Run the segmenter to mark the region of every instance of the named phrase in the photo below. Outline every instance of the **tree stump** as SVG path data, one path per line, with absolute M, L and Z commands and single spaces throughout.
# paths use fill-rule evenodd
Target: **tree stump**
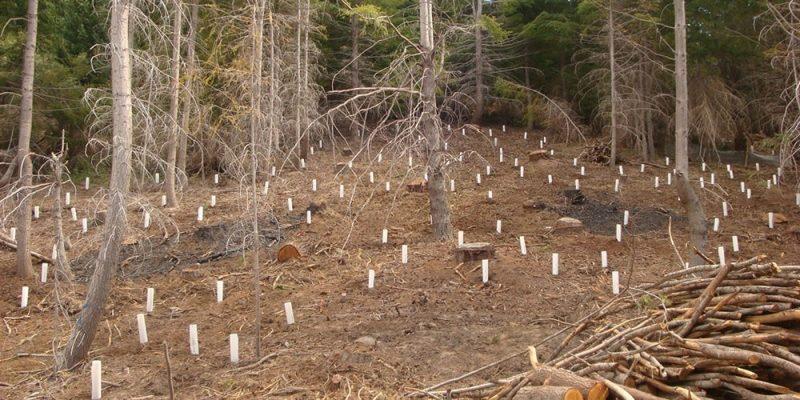
M 549 158 L 548 151 L 546 150 L 533 150 L 528 153 L 529 161 L 538 161 L 540 160 Z
M 495 250 L 492 244 L 481 242 L 475 243 L 465 243 L 458 247 L 454 250 L 456 262 L 462 262 L 477 261 L 485 259 L 494 258 Z
M 300 259 L 301 255 L 298 249 L 294 245 L 290 244 L 286 244 L 280 247 L 278 252 L 277 257 L 278 262 L 283 262 L 287 261 L 291 259 Z
M 514 398 L 520 400 L 582 400 L 585 398 L 580 391 L 574 388 L 569 387 L 549 386 L 526 386 L 519 390 Z
M 415 192 L 422 193 L 426 191 L 427 189 L 427 182 L 420 178 L 414 180 L 407 184 L 406 185 L 407 190 L 410 192 Z

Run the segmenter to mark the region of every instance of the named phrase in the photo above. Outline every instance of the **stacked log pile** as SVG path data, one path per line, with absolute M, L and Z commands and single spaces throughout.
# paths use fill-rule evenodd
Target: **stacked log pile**
M 580 321 L 556 348 L 547 362 L 540 364 L 532 358 L 532 371 L 499 381 L 472 387 L 482 390 L 481 397 L 493 399 L 600 399 L 611 398 L 653 400 L 662 399 L 725 399 L 770 400 L 800 399 L 800 316 L 800 266 L 779 266 L 774 263 L 764 263 L 763 256 L 735 263 L 697 266 L 667 274 L 658 282 L 627 290 L 590 317 Z M 456 389 L 450 393 L 476 395 L 474 391 Z M 555 389 L 543 390 L 541 386 L 551 386 Z

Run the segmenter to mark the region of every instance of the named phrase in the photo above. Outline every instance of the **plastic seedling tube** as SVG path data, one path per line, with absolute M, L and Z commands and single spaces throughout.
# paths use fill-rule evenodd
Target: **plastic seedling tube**
M 585 166 L 581 166 L 580 170 L 580 174 L 581 176 L 585 176 L 586 175 L 585 172 Z
M 154 309 L 154 288 L 150 287 L 146 289 L 146 306 L 145 311 L 148 313 L 152 313 Z
M 493 143 L 494 147 L 497 147 L 498 143 L 498 140 L 495 136 Z
M 550 156 L 553 156 L 554 154 L 554 149 L 551 149 L 550 152 Z
M 527 255 L 527 249 L 524 235 L 519 237 L 519 242 L 521 255 Z
M 287 198 L 287 203 L 288 209 L 290 212 L 293 211 L 293 203 L 292 198 Z
M 540 139 L 539 143 L 539 147 L 541 150 L 544 146 L 543 140 L 542 142 Z
M 738 236 L 734 235 L 731 239 L 732 239 L 732 246 L 733 252 L 738 253 L 739 251 L 739 245 Z
M 575 190 L 580 190 L 580 184 L 579 179 L 575 179 Z
M 548 174 L 548 184 L 552 184 L 553 183 L 553 179 L 552 175 Z
M 552 275 L 556 276 L 557 275 L 559 274 L 559 254 L 557 253 L 552 253 Z
M 223 302 L 224 296 L 224 282 L 221 280 L 217 280 L 216 283 L 216 299 L 217 303 L 219 303 Z
M 370 183 L 374 183 L 374 172 L 370 171 L 369 174 L 369 179 Z
M 341 184 L 339 186 L 339 198 L 344 198 L 344 186 L 345 185 Z
M 451 192 L 455 192 L 455 182 L 452 178 L 450 181 L 450 190 Z
M 458 231 L 457 238 L 458 236 L 458 246 L 460 246 L 464 244 L 464 232 L 462 231 Z
M 797 206 L 800 206 L 800 192 L 797 192 L 795 198 L 795 202 Z
M 466 133 L 465 128 L 462 128 L 461 132 L 463 136 L 464 135 L 465 137 Z
M 619 285 L 619 272 L 617 271 L 612 271 L 612 293 L 617 296 L 620 292 Z
M 670 157 L 667 156 L 665 159 L 665 163 L 668 167 L 670 164 Z
M 722 202 L 722 206 L 723 214 L 724 217 L 727 217 L 729 213 L 728 210 L 728 203 L 726 202 Z
M 773 212 L 769 212 L 768 215 L 768 227 L 771 229 L 775 228 L 774 227 L 774 214 Z
M 489 270 L 488 259 L 484 259 L 483 261 L 482 259 L 482 281 L 484 284 L 488 283 L 489 277 Z
M 718 249 L 718 255 L 720 267 L 721 266 L 725 265 L 725 251 L 723 246 L 719 246 Z
M 284 305 L 284 309 L 286 317 L 287 325 L 291 325 L 295 323 L 295 319 L 291 302 L 285 302 Z
M 375 280 L 375 271 L 371 269 L 369 270 L 368 271 L 368 287 L 369 289 L 373 289 L 374 288 Z
M 573 158 L 573 166 L 577 166 L 578 159 L 577 158 Z
M 77 211 L 73 206 L 71 209 L 70 207 L 71 218 L 73 221 L 77 221 Z
M 401 248 L 401 260 L 402 264 L 407 264 L 408 262 L 408 246 L 404 244 L 403 244 Z
M 624 170 L 622 165 L 619 165 L 618 167 L 618 171 L 620 176 L 624 176 Z
M 155 183 L 158 184 L 160 183 L 160 175 L 159 173 L 155 173 Z
M 349 161 L 348 162 L 348 168 L 351 169 L 353 168 L 353 161 L 351 160 Z
M 27 286 L 23 286 L 21 292 L 21 298 L 20 307 L 24 309 L 28 306 L 29 294 L 29 287 Z
M 710 183 L 711 185 L 715 185 L 716 183 L 715 173 L 711 173 L 710 176 Z
M 383 244 L 387 244 L 388 242 L 388 229 L 384 228 L 382 231 L 382 236 L 381 243 Z
M 9 230 L 9 235 L 12 241 L 14 241 L 16 238 L 16 227 L 11 227 Z
M 746 191 L 746 186 L 744 181 L 741 181 L 740 184 L 740 191 L 741 193 L 745 193 Z
M 752 195 L 751 189 L 749 187 L 746 191 L 746 196 L 748 200 L 751 199 Z
M 166 206 L 167 202 L 167 200 L 166 195 L 162 195 L 161 198 L 161 207 Z
M 204 217 L 204 211 L 202 206 L 199 206 L 197 210 L 197 220 L 198 222 L 203 221 Z
M 654 188 L 658 188 L 659 186 L 659 178 L 657 175 L 655 178 L 654 184 Z
M 520 178 L 524 178 L 524 166 L 521 166 L 519 170 L 519 172 Z
M 308 210 L 306 212 L 306 222 L 307 224 L 311 224 L 312 217 L 311 212 L 312 211 Z
M 623 217 L 623 225 L 627 226 L 629 223 L 630 218 L 630 214 L 628 210 L 624 210 Z
M 492 201 L 493 199 L 493 193 L 490 189 L 487 193 L 487 197 L 489 201 Z
M 480 174 L 476 174 L 476 181 L 479 186 L 481 183 L 481 176 Z
M 238 364 L 239 360 L 239 341 L 238 334 L 233 333 L 229 335 L 230 358 L 231 364 Z
M 667 184 L 670 185 L 672 184 L 672 173 L 670 172 L 668 172 L 667 177 Z
M 306 167 L 305 159 L 301 159 L 300 162 L 301 169 L 305 169 Z
M 316 192 L 317 190 L 317 181 L 316 179 L 312 179 L 312 192 Z M 372 177 L 372 173 L 370 171 L 370 176 Z M 372 179 L 371 178 L 371 183 L 372 181 Z
M 90 187 L 90 179 L 89 177 L 85 177 L 84 184 L 84 189 L 88 191 Z
M 41 265 L 40 281 L 43 285 L 47 282 L 47 278 L 49 266 L 49 264 L 45 262 L 44 261 Z
M 217 200 L 216 195 L 211 195 L 210 204 L 211 207 L 215 207 L 217 202 Z
M 720 221 L 718 217 L 715 217 L 714 219 L 713 226 L 713 231 L 718 233 L 720 225 Z
M 388 192 L 391 190 L 391 186 L 389 181 L 388 181 L 386 182 L 385 183 L 385 191 Z
M 489 137 L 493 137 L 493 133 L 492 129 L 489 129 L 488 133 L 489 135 Z
M 498 234 L 502 233 L 502 222 L 501 220 L 497 220 L 496 223 L 496 231 Z
M 408 161 L 408 166 L 411 167 L 413 166 L 413 157 L 410 155 L 409 154 Z
M 616 227 L 616 240 L 619 242 L 623 241 L 622 240 L 622 226 L 619 224 L 617 224 Z
M 37 204 L 37 206 L 34 206 L 33 212 L 34 214 L 34 218 L 37 219 L 40 217 L 40 208 Z
M 766 183 L 767 189 L 771 189 L 772 187 L 772 182 L 771 180 L 767 180 Z
M 93 360 L 91 363 L 91 400 L 100 400 L 102 397 L 102 366 L 100 360 Z
M 528 139 L 528 132 L 524 132 L 523 138 L 526 140 Z
M 620 184 L 619 179 L 615 179 L 614 188 L 614 192 L 617 193 L 619 192 Z
M 148 343 L 148 338 L 146 325 L 145 320 L 145 315 L 141 313 L 136 315 L 137 322 L 138 334 L 139 338 L 139 342 L 143 345 Z
M 315 151 L 313 146 L 309 148 L 310 152 L 310 155 L 314 155 L 314 151 Z
M 486 167 L 486 175 L 489 176 L 491 175 L 491 167 L 492 166 L 488 165 Z
M 382 153 L 379 153 L 378 156 L 378 163 L 381 163 L 382 161 Z
M 151 222 L 151 218 L 149 212 L 145 211 L 144 216 L 144 220 L 143 225 L 144 229 L 150 228 L 149 227 Z
M 276 176 L 276 168 L 277 167 L 273 166 L 271 168 L 271 176 Z
M 506 125 L 502 125 L 502 132 L 505 133 L 506 131 Z
M 87 218 L 83 218 L 81 219 L 82 233 L 87 233 L 88 231 L 88 220 Z
M 707 163 L 705 162 L 703 162 L 701 168 L 703 172 L 705 172 L 707 168 Z
M 189 331 L 190 353 L 192 355 L 199 355 L 199 347 L 198 330 L 196 324 L 189 324 Z
M 705 184 L 704 177 L 700 177 L 699 180 L 700 188 L 704 188 L 705 186 Z
M 219 184 L 219 174 L 214 174 L 213 180 L 215 185 Z
M 519 160 L 518 158 L 514 158 L 514 167 L 519 167 Z
M 756 167 L 756 171 L 760 171 L 760 163 L 757 162 L 755 165 Z
M 645 172 L 645 164 L 641 164 L 640 168 L 640 172 L 643 173 Z
M 603 268 L 607 268 L 608 266 L 608 256 L 607 251 L 603 250 L 605 251 L 601 251 L 601 267 Z
M 733 170 L 729 170 L 728 173 L 729 179 L 733 180 L 734 179 L 734 175 Z

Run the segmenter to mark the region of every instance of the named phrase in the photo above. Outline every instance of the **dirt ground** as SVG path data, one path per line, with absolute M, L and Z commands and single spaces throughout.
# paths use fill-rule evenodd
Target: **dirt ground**
M 177 210 L 161 209 L 159 186 L 151 183 L 137 192 L 137 205 L 129 207 L 130 230 L 123 261 L 89 357 L 103 363 L 104 399 L 164 399 L 169 395 L 163 342 L 168 344 L 177 399 L 245 399 L 284 396 L 299 398 L 397 398 L 536 345 L 545 360 L 562 336 L 540 343 L 612 298 L 610 270 L 620 271 L 622 285 L 637 285 L 681 266 L 667 230 L 671 216 L 674 241 L 684 258 L 688 255 L 686 229 L 674 186 L 667 186 L 666 167 L 626 165 L 620 193 L 613 193 L 618 170 L 581 160 L 588 176 L 572 165 L 583 147 L 548 143 L 554 158 L 531 163 L 526 153 L 538 148 L 542 133 L 531 133 L 527 142 L 519 129 L 492 128 L 505 154 L 502 164 L 488 134 L 462 136 L 456 128 L 448 139 L 449 179 L 454 179 L 456 192 L 448 193 L 454 230 L 463 230 L 467 242 L 490 242 L 497 248 L 487 285 L 482 284 L 480 262 L 457 264 L 452 253 L 455 244 L 432 241 L 427 194 L 406 191 L 404 183 L 424 175 L 418 156 L 409 172 L 407 155 L 385 153 L 378 164 L 376 148 L 358 154 L 352 167 L 337 175 L 334 165 L 349 160 L 328 143 L 308 160 L 306 171 L 285 169 L 270 179 L 270 195 L 261 194 L 263 210 L 271 210 L 276 218 L 263 217 L 260 224 L 266 247 L 261 251 L 263 300 L 262 355 L 274 355 L 256 366 L 246 367 L 253 361 L 254 307 L 250 256 L 237 251 L 249 229 L 245 196 L 236 181 L 222 175 L 220 184 L 192 179 Z M 53 375 L 53 348 L 63 345 L 80 308 L 103 228 L 92 223 L 86 235 L 65 211 L 66 227 L 74 248 L 68 253 L 78 279 L 69 290 L 62 284 L 59 292 L 71 316 L 57 315 L 52 275 L 45 286 L 14 277 L 14 252 L 0 248 L 0 316 L 0 398 L 90 398 L 90 368 L 87 364 Z M 765 187 L 775 168 L 734 165 L 735 180 L 728 179 L 725 165 L 710 164 L 718 184 L 710 186 L 710 172 L 693 165 L 694 179 L 704 176 L 707 190 L 700 190 L 708 219 L 721 218 L 720 232 L 709 232 L 708 254 L 716 259 L 716 246 L 725 246 L 730 260 L 764 253 L 780 264 L 800 264 L 799 210 L 792 187 Z M 36 198 L 43 216 L 34 222 L 33 248 L 48 255 L 53 242 L 50 198 Z M 458 383 L 462 386 L 524 371 L 527 357 L 519 357 Z M 73 193 L 79 219 L 103 208 L 102 193 L 80 189 Z M 136 314 L 144 312 L 146 288 L 155 288 L 155 310 L 146 317 L 149 343 L 142 347 L 137 340 Z M 284 263 L 274 262 L 277 247 L 286 242 L 297 246 L 304 257 Z M 242 362 L 239 369 L 228 361 L 228 334 L 239 333 Z M 559 216 L 577 217 L 587 226 L 579 230 L 553 230 Z M 188 325 L 198 324 L 200 356 L 189 355 Z M 631 221 L 618 244 L 613 233 L 625 210 L 630 210 Z M 576 205 L 564 194 L 578 178 L 585 201 Z M 767 212 L 781 213 L 789 221 L 768 229 Z M 19 309 L 21 286 L 30 285 L 30 307 Z M 141 206 L 152 210 L 153 226 L 143 230 Z M 224 280 L 225 301 L 215 303 L 215 280 Z M 283 309 L 291 301 L 297 323 L 287 326 Z M 551 254 L 560 253 L 560 274 L 551 275 Z M 750 201 L 738 188 L 741 179 L 754 191 Z M 316 206 L 310 226 L 305 223 L 305 209 L 313 202 Z M 401 264 L 401 244 L 409 245 L 409 264 Z M 610 269 L 600 267 L 600 251 L 608 251 Z M 526 237 L 528 255 L 520 255 L 518 236 Z M 368 269 L 375 270 L 375 289 L 367 289 Z M 733 254 L 730 235 L 738 235 L 741 251 Z M 196 222 L 197 207 L 205 205 L 205 221 Z M 382 228 L 389 229 L 389 244 L 380 245 Z M 730 204 L 730 217 L 722 217 L 722 199 Z M 338 199 L 339 183 L 345 184 L 346 199 Z M 523 179 L 514 165 L 515 157 L 525 169 Z M 218 198 L 216 207 L 208 207 L 212 193 Z M 318 179 L 318 192 L 311 192 L 312 179 Z M 293 198 L 294 211 L 287 210 L 287 197 Z M 487 202 L 487 190 L 493 190 L 494 203 Z M 502 233 L 495 232 L 497 219 L 502 220 Z M 391 179 L 391 192 L 385 192 L 385 180 Z M 492 166 L 491 175 L 485 176 L 487 160 Z M 375 173 L 375 184 L 369 181 L 369 170 Z M 654 189 L 655 176 L 660 177 L 660 188 Z M 482 183 L 477 186 L 475 174 L 482 174 Z

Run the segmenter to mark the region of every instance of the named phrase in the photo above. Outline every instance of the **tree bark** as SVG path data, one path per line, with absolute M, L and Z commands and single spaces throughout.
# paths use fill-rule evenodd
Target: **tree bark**
M 18 202 L 16 224 L 17 231 L 16 238 L 17 245 L 16 258 L 17 274 L 22 277 L 29 278 L 33 276 L 33 269 L 29 247 L 31 218 L 31 208 L 32 164 L 30 152 L 30 145 L 32 125 L 33 89 L 37 32 L 37 18 L 38 0 L 28 0 L 26 41 L 23 56 L 23 63 L 19 128 L 17 161 L 19 165 L 20 180 L 17 196 Z
M 186 71 L 185 70 L 186 82 L 183 94 L 183 108 L 181 116 L 181 128 L 179 134 L 179 145 L 177 157 L 177 168 L 181 175 L 182 180 L 187 178 L 186 166 L 187 160 L 189 128 L 189 124 L 192 108 L 192 95 L 194 94 L 195 56 L 195 51 L 197 32 L 197 28 L 199 21 L 199 7 L 196 2 L 190 5 L 190 14 L 189 29 L 187 37 Z
M 584 396 L 577 389 L 569 387 L 553 386 L 526 386 L 519 390 L 514 397 L 515 400 L 583 400 Z
M 170 114 L 169 129 L 167 145 L 167 167 L 165 175 L 165 188 L 168 207 L 176 207 L 178 204 L 176 193 L 176 165 L 178 134 L 179 83 L 180 75 L 180 45 L 182 21 L 182 13 L 181 0 L 173 0 L 173 5 L 175 12 L 173 20 L 172 45 L 172 57 L 170 91 Z
M 66 251 L 70 246 L 63 230 L 62 205 L 61 201 L 62 187 L 63 164 L 61 158 L 63 154 L 51 156 L 54 164 L 54 187 L 53 196 L 55 200 L 53 208 L 55 224 L 54 225 L 56 240 L 56 247 L 53 259 L 55 271 L 58 275 L 59 279 L 69 282 L 73 281 L 73 275 L 66 256 Z
M 96 333 L 117 267 L 119 253 L 127 228 L 126 202 L 130 181 L 132 146 L 132 118 L 131 69 L 128 28 L 131 0 L 112 0 L 111 5 L 110 47 L 111 51 L 111 74 L 113 101 L 113 151 L 108 200 L 108 206 L 104 228 L 103 239 L 87 294 L 85 303 L 65 347 L 63 356 L 58 363 L 59 368 L 70 368 L 86 358 Z
M 360 54 L 359 45 L 360 29 L 357 15 L 353 14 L 350 19 L 351 27 L 351 88 L 357 88 L 362 86 L 360 74 Z
M 687 213 L 689 222 L 690 236 L 690 242 L 697 250 L 703 252 L 707 238 L 707 223 L 704 211 L 701 203 L 685 174 L 679 171 L 676 176 L 677 182 L 677 190 L 682 204 Z M 700 265 L 705 262 L 701 257 L 693 252 L 691 259 L 691 265 Z
M 684 173 L 687 179 L 689 177 L 688 164 L 688 94 L 687 71 L 686 31 L 685 10 L 685 0 L 674 0 L 675 18 L 675 77 L 676 91 L 675 136 L 675 159 L 677 171 Z
M 263 64 L 263 37 L 265 6 L 266 0 L 256 0 L 253 9 L 253 49 L 251 69 L 251 113 L 250 117 L 251 176 L 252 238 L 252 252 L 255 312 L 255 330 L 254 351 L 256 358 L 260 358 L 261 350 L 261 308 L 260 263 L 259 259 L 260 243 L 258 216 L 258 184 L 257 179 L 258 153 L 257 149 L 258 139 L 261 129 L 262 72 Z M 270 14 L 270 26 L 272 26 L 271 13 Z
M 474 57 L 475 67 L 475 109 L 472 118 L 473 123 L 477 124 L 481 123 L 484 110 L 484 104 L 485 102 L 483 90 L 483 61 L 482 24 L 481 25 L 483 0 L 473 0 L 474 21 L 475 59 Z
M 609 0 L 608 24 L 609 34 L 609 39 L 610 75 L 611 107 L 611 154 L 609 160 L 609 165 L 614 166 L 617 161 L 617 141 L 618 143 L 616 106 L 617 100 L 616 75 L 615 46 L 614 31 L 615 33 L 614 22 L 614 17 L 613 0 Z
M 426 138 L 428 161 L 430 210 L 434 236 L 438 240 L 446 240 L 452 237 L 452 231 L 450 219 L 450 212 L 446 196 L 442 142 L 440 125 L 435 95 L 436 83 L 434 60 L 434 50 L 432 12 L 432 0 L 420 0 L 420 26 L 423 74 L 422 81 L 422 99 L 423 107 L 420 123 L 423 133 Z

